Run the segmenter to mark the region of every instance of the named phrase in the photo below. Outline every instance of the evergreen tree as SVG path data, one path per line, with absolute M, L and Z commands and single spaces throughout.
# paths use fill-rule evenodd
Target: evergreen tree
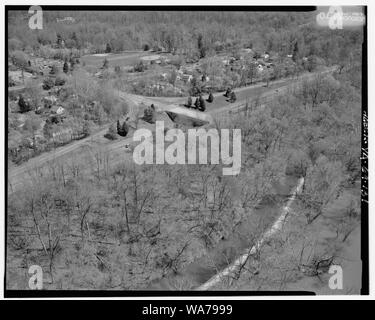
M 143 50 L 145 51 L 149 51 L 150 50 L 150 46 L 148 44 L 144 44 L 143 46 Z
M 200 101 L 198 97 L 197 97 L 194 104 L 197 109 L 199 109 L 200 105 Z
M 150 123 L 155 123 L 155 108 L 153 104 L 152 103 L 151 107 L 147 107 L 144 111 L 144 115 L 142 119 L 147 122 Z
M 214 98 L 213 94 L 211 93 L 213 92 L 210 92 L 208 98 L 208 102 L 211 103 L 213 102 Z
M 106 46 L 105 52 L 107 53 L 111 53 L 112 49 L 109 43 L 107 43 Z
M 68 73 L 69 69 L 69 67 L 67 61 L 65 61 L 63 67 L 63 71 L 64 73 Z
M 21 94 L 19 97 L 18 103 L 20 110 L 21 113 L 23 113 L 31 111 L 31 106 L 29 102 L 25 101 L 24 97 Z
M 121 131 L 121 127 L 120 122 L 121 121 L 117 120 L 117 132 L 119 135 Z
M 115 73 L 119 76 L 121 75 L 121 67 L 117 65 L 116 65 L 114 69 Z
M 297 59 L 299 51 L 298 46 L 298 42 L 296 41 L 294 45 L 292 60 L 295 62 Z
M 129 128 L 126 122 L 127 121 L 124 121 L 122 126 L 122 130 L 123 136 L 126 136 L 128 134 L 129 130 Z
M 200 96 L 199 99 L 199 110 L 201 111 L 205 111 L 206 107 L 205 109 L 205 102 L 202 96 Z
M 125 120 L 121 126 L 119 119 L 117 122 L 117 133 L 121 136 L 125 137 L 128 133 L 129 132 L 129 128 Z
M 231 88 L 227 88 L 226 93 L 225 92 L 224 96 L 229 98 L 231 93 Z
M 202 34 L 199 34 L 198 37 L 198 44 L 197 42 L 198 49 L 200 56 L 200 58 L 204 58 L 206 55 L 206 47 L 205 47 L 203 42 L 203 38 Z

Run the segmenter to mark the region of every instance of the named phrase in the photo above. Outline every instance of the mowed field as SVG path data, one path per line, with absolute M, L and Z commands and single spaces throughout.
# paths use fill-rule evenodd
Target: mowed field
M 151 55 L 152 53 L 145 51 L 128 51 L 123 53 L 115 54 L 97 54 L 82 56 L 81 60 L 87 65 L 92 66 L 98 67 L 102 66 L 105 58 L 108 60 L 110 67 L 119 66 L 129 66 L 134 64 L 140 61 L 140 58 L 144 56 Z

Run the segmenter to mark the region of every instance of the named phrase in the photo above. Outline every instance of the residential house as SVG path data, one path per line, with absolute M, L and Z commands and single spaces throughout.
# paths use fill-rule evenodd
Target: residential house
M 186 81 L 184 82 L 189 82 L 193 79 L 193 75 L 189 74 L 183 74 L 182 76 L 182 80 Z
M 51 113 L 59 115 L 62 115 L 64 113 L 65 109 L 61 106 L 53 106 L 51 109 Z
M 270 57 L 269 53 L 267 52 L 266 52 L 261 56 L 264 60 L 268 60 Z

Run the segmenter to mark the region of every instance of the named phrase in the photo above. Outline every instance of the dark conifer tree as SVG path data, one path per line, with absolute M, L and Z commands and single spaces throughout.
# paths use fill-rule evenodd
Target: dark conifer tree
M 199 109 L 200 105 L 200 101 L 199 97 L 197 97 L 194 104 L 197 109 Z
M 21 94 L 19 97 L 19 99 L 18 103 L 20 110 L 20 112 L 23 113 L 30 111 L 31 111 L 31 107 L 30 103 L 27 102 Z
M 69 67 L 67 61 L 65 61 L 63 67 L 63 71 L 64 73 L 68 73 L 69 69 Z
M 199 110 L 201 111 L 205 111 L 206 107 L 205 106 L 205 102 L 203 97 L 201 95 L 199 98 Z
M 231 93 L 231 88 L 228 87 L 225 94 L 224 95 L 224 96 L 229 98 Z
M 122 128 L 119 120 L 117 120 L 117 132 L 119 135 L 121 131 L 121 127 Z
M 122 136 L 126 136 L 128 134 L 129 130 L 129 128 L 126 122 L 127 121 L 124 121 L 122 127 Z

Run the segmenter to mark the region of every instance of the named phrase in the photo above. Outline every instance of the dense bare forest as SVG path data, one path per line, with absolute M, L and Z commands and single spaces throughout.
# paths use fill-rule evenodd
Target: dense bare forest
M 9 65 L 16 71 L 36 73 L 27 62 L 38 57 L 60 63 L 50 75 L 43 75 L 9 97 L 8 158 L 15 173 L 8 195 L 8 225 L 7 288 L 28 289 L 28 266 L 37 264 L 44 269 L 44 289 L 142 289 L 146 288 L 192 290 L 228 265 L 246 248 L 251 248 L 273 224 L 298 180 L 302 177 L 305 185 L 293 204 L 291 217 L 281 234 L 265 242 L 237 273 L 214 289 L 245 290 L 286 290 L 306 277 L 323 277 L 327 272 L 321 265 L 326 260 L 340 264 L 340 258 L 360 223 L 360 175 L 362 59 L 363 30 L 333 30 L 318 28 L 314 25 L 314 13 L 204 12 L 45 12 L 44 30 L 30 30 L 27 26 L 27 12 L 9 12 L 8 29 Z M 134 165 L 130 155 L 110 148 L 130 136 L 134 128 L 151 124 L 164 113 L 136 103 L 147 98 L 157 106 L 171 102 L 192 108 L 192 96 L 201 104 L 197 111 L 211 114 L 216 128 L 240 128 L 242 133 L 242 167 L 239 176 L 227 177 L 221 175 L 221 165 Z M 78 149 L 37 166 L 31 163 L 16 183 L 16 171 L 34 159 L 67 143 L 56 143 L 58 129 L 76 126 L 83 143 Z M 148 82 L 157 81 L 146 73 L 164 74 L 172 88 L 178 87 L 178 70 L 189 65 L 199 68 L 188 82 L 182 80 L 178 93 L 145 93 Z M 137 60 L 121 64 L 116 57 L 126 51 L 167 53 L 169 60 L 163 64 L 148 64 Z M 39 129 L 41 97 L 54 88 L 59 89 L 46 97 L 56 96 L 67 117 L 63 118 L 57 111 L 45 116 L 43 129 Z M 32 138 L 27 147 L 12 143 L 19 135 Z M 214 58 L 224 54 L 230 56 L 225 67 L 219 67 Z M 43 130 L 47 147 L 38 147 L 37 130 Z M 228 106 L 240 106 L 237 112 L 221 114 L 217 111 Z M 235 94 L 225 101 L 222 92 L 228 86 Z M 240 58 L 242 52 L 251 53 L 251 57 Z M 64 80 L 62 85 L 55 84 L 59 76 Z M 54 79 L 50 88 L 46 79 Z M 178 127 L 186 131 L 186 123 Z M 26 122 L 20 130 L 20 120 Z M 198 98 L 209 95 L 203 102 Z
M 92 53 L 104 53 L 107 49 L 116 52 L 156 47 L 160 46 L 171 52 L 181 53 L 190 57 L 209 55 L 227 49 L 243 47 L 252 48 L 260 54 L 266 51 L 274 51 L 285 56 L 297 49 L 299 57 L 312 55 L 316 55 L 330 63 L 334 62 L 339 63 L 353 55 L 359 54 L 361 50 L 361 31 L 355 30 L 330 30 L 315 28 L 315 12 L 300 13 L 210 12 L 73 12 L 51 12 L 45 12 L 44 29 L 36 32 L 30 30 L 25 22 L 28 18 L 27 13 L 9 12 L 9 50 L 21 49 L 36 50 L 45 45 L 54 45 L 64 40 L 66 48 L 74 48 Z M 68 17 L 74 19 L 72 23 L 61 23 L 57 20 Z

